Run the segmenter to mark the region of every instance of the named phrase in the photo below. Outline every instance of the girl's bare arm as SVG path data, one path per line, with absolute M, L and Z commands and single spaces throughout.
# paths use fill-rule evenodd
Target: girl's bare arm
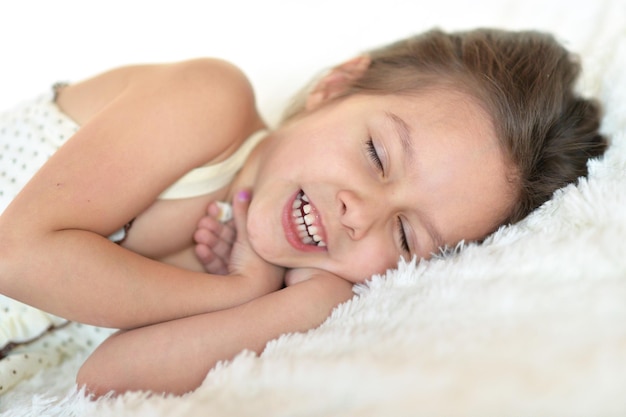
M 344 280 L 318 270 L 307 280 L 230 309 L 195 316 L 118 333 L 107 340 L 93 353 L 80 370 L 77 380 L 80 385 L 86 385 L 89 391 L 97 395 L 102 395 L 112 390 L 119 393 L 130 390 L 147 390 L 180 394 L 191 391 L 200 385 L 207 373 L 218 361 L 231 359 L 244 348 L 260 353 L 268 341 L 284 333 L 305 331 L 321 324 L 336 305 L 352 297 L 352 285 Z
M 154 261 L 113 244 L 106 237 L 150 206 L 164 189 L 188 171 L 231 151 L 258 126 L 259 120 L 250 86 L 245 78 L 233 67 L 219 61 L 198 60 L 174 65 L 147 67 L 136 72 L 122 71 L 123 81 L 110 82 L 116 77 L 116 72 L 85 82 L 95 95 L 109 85 L 115 85 L 119 92 L 106 100 L 85 102 L 85 108 L 93 108 L 93 114 L 87 116 L 77 112 L 76 117 L 85 119 L 82 127 L 44 166 L 0 217 L 0 292 L 34 306 L 73 320 L 104 326 L 129 328 L 230 307 L 279 288 L 279 280 L 260 279 L 273 273 L 253 277 L 242 275 L 225 277 L 187 271 Z

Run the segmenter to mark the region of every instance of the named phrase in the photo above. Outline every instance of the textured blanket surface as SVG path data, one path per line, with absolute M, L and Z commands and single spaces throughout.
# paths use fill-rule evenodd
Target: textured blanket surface
M 392 0 L 379 17 L 366 7 L 365 14 L 373 31 L 384 35 L 386 26 L 394 26 L 392 15 L 405 13 L 403 7 L 418 17 L 409 34 L 437 25 L 447 30 L 481 25 L 552 30 L 568 47 L 581 55 L 585 72 L 579 88 L 586 94 L 597 96 L 605 109 L 603 129 L 612 142 L 605 157 L 590 163 L 590 177 L 566 188 L 520 224 L 501 229 L 481 245 L 460 246 L 454 253 L 422 263 L 405 263 L 357 288 L 354 299 L 338 307 L 322 326 L 306 333 L 286 335 L 269 343 L 260 357 L 246 352 L 212 370 L 200 388 L 182 397 L 152 397 L 132 392 L 114 399 L 88 400 L 73 384 L 76 372 L 88 352 L 82 351 L 20 384 L 0 398 L 1 416 L 422 416 L 625 416 L 626 408 L 626 7 L 621 0 L 593 2 L 471 2 L 482 11 L 463 17 L 455 2 L 446 1 L 430 6 Z M 352 34 L 330 24 L 327 34 L 320 34 L 321 45 L 342 33 Z M 295 6 L 285 18 L 291 20 L 317 5 Z M 357 16 L 338 6 L 348 29 Z M 365 30 L 364 26 L 354 25 L 355 31 Z M 298 85 L 282 87 L 292 92 Z M 331 3 L 321 2 L 321 7 L 331 7 Z M 375 26 L 384 17 L 390 20 Z

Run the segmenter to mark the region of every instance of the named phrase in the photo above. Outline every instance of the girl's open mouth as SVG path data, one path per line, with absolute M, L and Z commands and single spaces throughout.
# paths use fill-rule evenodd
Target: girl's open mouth
M 306 194 L 301 189 L 288 204 L 283 221 L 288 239 L 292 245 L 298 249 L 310 250 L 314 248 L 319 249 L 325 249 L 327 245 L 326 240 L 325 231 L 319 213 Z
M 299 237 L 303 244 L 320 246 L 324 247 L 326 244 L 322 236 L 323 231 L 316 210 L 302 190 L 297 195 L 292 206 L 293 210 L 292 215 L 294 223 L 298 232 Z

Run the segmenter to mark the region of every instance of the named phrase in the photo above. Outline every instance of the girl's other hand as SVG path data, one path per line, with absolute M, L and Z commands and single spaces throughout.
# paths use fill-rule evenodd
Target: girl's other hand
M 219 275 L 226 275 L 229 271 L 229 266 L 232 248 L 237 236 L 237 232 L 234 221 L 232 217 L 226 221 L 222 220 L 224 212 L 224 207 L 217 202 L 212 202 L 209 205 L 205 216 L 200 219 L 193 237 L 195 242 L 195 252 L 196 256 L 203 266 L 206 272 Z
M 278 290 L 283 286 L 285 273 L 285 268 L 267 262 L 256 253 L 249 243 L 246 224 L 251 195 L 249 191 L 245 190 L 238 192 L 233 201 L 233 205 L 234 221 L 237 234 L 236 240 L 231 252 L 230 263 L 228 267 L 230 273 L 250 277 L 255 279 L 264 280 L 267 285 L 269 292 Z

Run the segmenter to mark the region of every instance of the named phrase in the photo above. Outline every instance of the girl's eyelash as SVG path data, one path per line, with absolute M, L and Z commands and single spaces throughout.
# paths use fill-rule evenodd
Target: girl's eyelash
M 399 228 L 400 243 L 402 248 L 406 253 L 410 253 L 410 250 L 407 237 L 405 232 L 404 229 L 402 221 L 400 217 L 397 218 L 398 230 Z
M 375 146 L 372 139 L 370 138 L 366 143 L 368 155 L 373 162 L 380 171 L 384 171 L 382 162 L 379 156 Z

